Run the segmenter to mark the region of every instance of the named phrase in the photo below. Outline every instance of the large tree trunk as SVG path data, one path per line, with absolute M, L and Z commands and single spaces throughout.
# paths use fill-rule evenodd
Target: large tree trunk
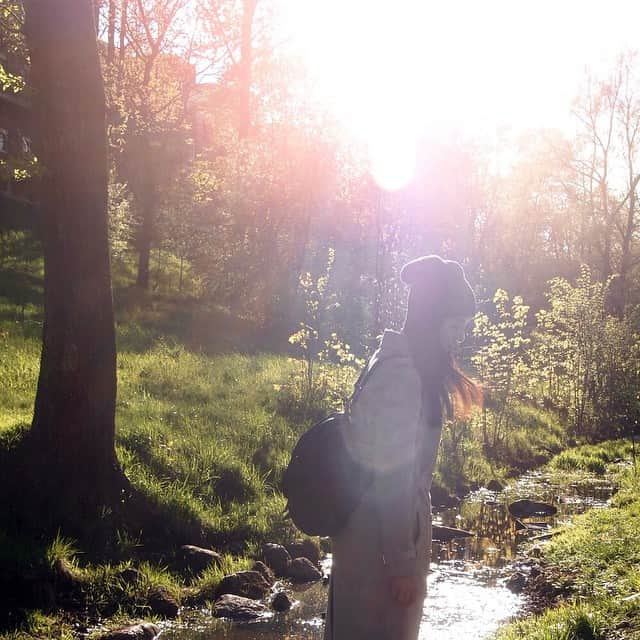
M 31 81 L 36 91 L 34 113 L 37 130 L 37 153 L 44 167 L 41 196 L 42 224 L 45 266 L 43 345 L 32 432 L 43 466 L 38 472 L 76 507 L 91 506 L 109 500 L 121 476 L 114 448 L 116 380 L 116 357 L 107 225 L 107 160 L 104 93 L 99 63 L 94 24 L 94 7 L 91 0 L 25 0 L 26 34 L 31 53 Z

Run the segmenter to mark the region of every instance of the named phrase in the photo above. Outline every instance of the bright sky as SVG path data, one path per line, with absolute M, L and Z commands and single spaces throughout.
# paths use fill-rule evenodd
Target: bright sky
M 639 0 L 535 0 L 438 0 L 279 0 L 285 14 L 284 29 L 291 39 L 291 46 L 302 55 L 324 98 L 347 127 L 369 144 L 374 165 L 392 164 L 397 175 L 386 181 L 389 188 L 402 181 L 399 174 L 412 170 L 411 149 L 420 133 L 454 129 L 471 136 L 493 136 L 498 128 L 506 126 L 518 131 L 529 127 L 570 127 L 569 103 L 580 87 L 587 66 L 596 71 L 609 68 L 622 49 L 638 47 Z

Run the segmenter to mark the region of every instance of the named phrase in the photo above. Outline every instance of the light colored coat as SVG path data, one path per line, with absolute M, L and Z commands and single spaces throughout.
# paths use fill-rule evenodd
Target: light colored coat
M 379 348 L 369 362 L 369 369 L 380 359 L 351 408 L 351 423 L 347 435 L 347 444 L 354 458 L 374 471 L 374 480 L 339 536 L 332 539 L 333 563 L 324 640 L 413 640 L 417 638 L 426 587 L 431 541 L 430 489 L 441 432 L 440 426 L 427 427 L 423 412 L 421 379 L 413 363 L 405 335 L 386 330 Z M 420 576 L 424 591 L 413 606 L 404 609 L 392 602 L 389 586 L 391 576 Z

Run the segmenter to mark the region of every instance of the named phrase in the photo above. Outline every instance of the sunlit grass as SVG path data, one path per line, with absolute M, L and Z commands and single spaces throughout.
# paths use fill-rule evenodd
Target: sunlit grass
M 49 614 L 36 610 L 25 612 L 24 620 L 19 629 L 4 634 L 0 633 L 0 640 L 32 640 L 35 638 L 39 639 L 58 640 L 72 640 L 76 637 L 72 625 L 61 620 L 59 616 Z
M 548 612 L 543 615 L 522 621 L 511 626 L 496 637 L 500 640 L 548 640 L 604 640 L 606 636 L 606 627 L 601 614 L 588 605 L 582 604 L 567 604 Z
M 586 471 L 600 475 L 605 474 L 608 465 L 618 460 L 623 459 L 629 460 L 633 452 L 633 444 L 629 441 L 616 440 L 592 445 L 586 445 L 579 448 L 561 452 L 551 460 L 549 466 L 553 469 L 567 471 Z
M 561 583 L 571 595 L 571 601 L 540 616 L 532 617 L 505 628 L 497 637 L 501 640 L 574 640 L 610 638 L 640 639 L 640 581 L 640 479 L 631 468 L 620 474 L 621 487 L 608 509 L 594 509 L 575 519 L 547 544 L 544 553 L 545 565 L 556 581 Z M 574 459 L 598 460 L 597 456 L 612 461 L 618 458 L 620 453 L 630 453 L 631 443 L 614 441 L 601 445 L 579 448 Z
M 117 447 L 119 458 L 130 480 L 152 503 L 172 514 L 169 525 L 176 527 L 175 536 L 187 542 L 190 532 L 203 526 L 231 542 L 273 536 L 281 540 L 290 531 L 283 514 L 284 502 L 277 490 L 279 479 L 297 435 L 296 429 L 274 410 L 276 387 L 289 377 L 293 365 L 285 356 L 233 354 L 209 357 L 160 341 L 145 352 L 125 351 L 118 356 Z M 34 336 L 25 336 L 20 326 L 4 321 L 0 344 L 0 433 L 13 434 L 27 428 L 31 421 L 39 363 L 40 341 Z

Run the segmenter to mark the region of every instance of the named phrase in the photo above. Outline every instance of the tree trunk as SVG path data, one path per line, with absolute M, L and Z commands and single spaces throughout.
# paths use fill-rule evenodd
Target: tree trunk
M 251 115 L 251 104 L 250 93 L 252 58 L 252 40 L 253 20 L 258 0 L 244 0 L 241 39 L 241 56 L 239 70 L 239 138 L 246 138 L 250 132 Z
M 116 15 L 116 0 L 109 0 L 108 11 L 107 45 L 107 63 L 109 66 L 113 65 L 115 56 L 115 37 Z
M 94 26 L 94 7 L 91 0 L 25 0 L 26 35 L 31 54 L 31 81 L 38 96 L 33 100 L 38 155 L 44 167 L 41 195 L 42 233 L 45 263 L 43 344 L 32 431 L 43 466 L 36 471 L 47 489 L 55 490 L 64 501 L 68 499 L 79 512 L 108 500 L 121 476 L 115 453 L 116 354 L 107 227 L 107 152 L 105 128 L 105 101 Z
M 139 255 L 136 285 L 144 290 L 148 290 L 150 282 L 150 260 L 152 241 L 154 222 L 154 208 L 151 192 L 144 195 L 144 203 L 142 204 L 141 219 L 141 224 L 138 236 L 138 247 Z

